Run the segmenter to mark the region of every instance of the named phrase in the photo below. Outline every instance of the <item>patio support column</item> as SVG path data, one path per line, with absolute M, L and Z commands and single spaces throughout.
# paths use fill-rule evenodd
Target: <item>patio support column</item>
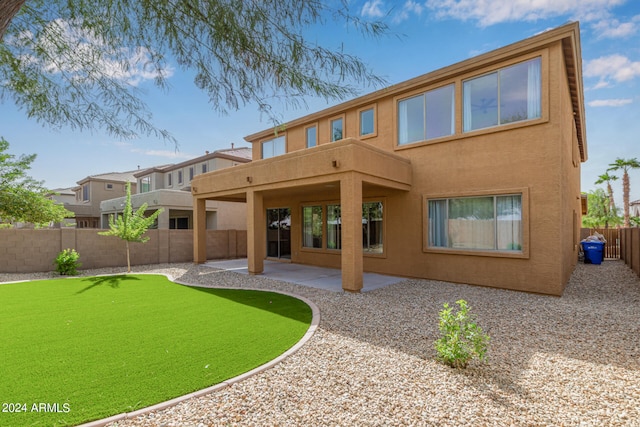
M 193 214 L 194 240 L 193 244 L 194 256 L 194 263 L 199 264 L 206 262 L 207 253 L 206 248 L 206 199 L 194 198 Z
M 262 273 L 264 269 L 264 259 L 266 254 L 265 227 L 265 214 L 262 193 L 248 189 L 246 198 L 247 202 L 247 244 L 248 272 L 253 275 Z
M 340 180 L 341 224 L 341 256 L 342 278 L 342 287 L 345 291 L 354 292 L 360 292 L 363 286 L 363 263 L 362 240 L 362 179 L 357 173 L 348 173 Z

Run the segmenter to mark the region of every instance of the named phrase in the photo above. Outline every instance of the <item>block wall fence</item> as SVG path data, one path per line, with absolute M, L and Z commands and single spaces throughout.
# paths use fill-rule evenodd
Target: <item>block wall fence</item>
M 22 273 L 55 271 L 54 260 L 60 251 L 68 248 L 75 249 L 80 255 L 81 269 L 126 266 L 126 243 L 117 237 L 97 235 L 104 230 L 63 228 L 61 229 L 8 229 L 0 230 L 0 273 Z M 150 239 L 145 243 L 130 243 L 131 265 L 189 262 L 193 262 L 193 230 L 149 230 L 146 234 Z M 242 258 L 247 256 L 247 235 L 245 230 L 207 230 L 207 259 L 219 259 Z

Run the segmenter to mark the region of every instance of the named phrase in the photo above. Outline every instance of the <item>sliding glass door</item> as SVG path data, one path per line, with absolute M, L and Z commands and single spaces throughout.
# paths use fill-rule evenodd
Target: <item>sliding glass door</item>
M 274 209 L 267 209 L 267 257 L 272 258 L 287 259 L 291 259 L 291 244 L 290 240 L 291 214 L 290 208 L 278 208 Z

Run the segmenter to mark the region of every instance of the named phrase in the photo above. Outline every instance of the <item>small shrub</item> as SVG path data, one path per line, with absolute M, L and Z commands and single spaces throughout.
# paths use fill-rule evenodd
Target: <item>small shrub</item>
M 56 265 L 56 271 L 61 275 L 77 275 L 77 269 L 82 265 L 78 262 L 79 258 L 79 253 L 73 249 L 66 249 L 59 253 L 54 262 Z
M 443 305 L 444 309 L 439 314 L 439 328 L 441 337 L 433 343 L 438 354 L 438 360 L 454 368 L 466 368 L 469 361 L 476 357 L 480 360 L 485 359 L 490 338 L 475 322 L 472 315 L 469 312 L 470 308 L 465 300 L 458 300 L 459 309 L 455 314 L 447 302 Z

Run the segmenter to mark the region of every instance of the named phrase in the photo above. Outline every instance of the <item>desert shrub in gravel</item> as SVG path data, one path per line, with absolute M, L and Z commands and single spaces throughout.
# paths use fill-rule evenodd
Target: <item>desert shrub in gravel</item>
M 435 341 L 434 345 L 438 355 L 438 360 L 454 368 L 466 368 L 469 362 L 476 357 L 480 360 L 485 360 L 490 338 L 475 322 L 473 316 L 469 313 L 470 308 L 465 300 L 459 300 L 455 302 L 460 307 L 455 313 L 448 303 L 443 304 L 444 309 L 439 314 L 439 322 L 440 338 Z
M 78 261 L 80 256 L 78 252 L 73 249 L 65 249 L 59 253 L 54 262 L 56 265 L 56 271 L 61 275 L 77 275 L 77 270 L 81 265 Z

